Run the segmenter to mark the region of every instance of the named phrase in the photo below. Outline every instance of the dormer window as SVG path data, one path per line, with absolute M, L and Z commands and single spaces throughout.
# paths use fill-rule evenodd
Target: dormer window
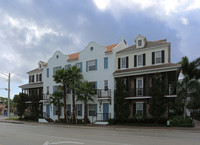
M 138 40 L 138 47 L 141 47 L 142 45 L 142 40 Z

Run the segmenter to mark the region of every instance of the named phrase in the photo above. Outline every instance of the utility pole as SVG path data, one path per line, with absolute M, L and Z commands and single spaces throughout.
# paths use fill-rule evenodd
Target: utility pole
M 8 79 L 8 120 L 10 117 L 10 74 L 9 72 Z

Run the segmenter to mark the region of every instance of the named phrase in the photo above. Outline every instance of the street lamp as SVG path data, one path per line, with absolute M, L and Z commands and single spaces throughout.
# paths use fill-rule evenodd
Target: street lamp
M 8 77 L 8 89 L 4 89 L 7 90 L 8 90 L 8 114 L 7 115 L 9 120 L 10 116 L 10 72 L 8 75 L 1 72 L 0 73 L 2 74 L 7 77 Z

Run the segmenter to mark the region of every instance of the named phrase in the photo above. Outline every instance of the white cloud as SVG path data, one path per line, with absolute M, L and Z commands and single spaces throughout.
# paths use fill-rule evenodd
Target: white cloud
M 110 5 L 110 1 L 108 0 L 95 0 L 93 1 L 98 8 L 103 11 L 107 9 Z
M 182 24 L 187 25 L 189 24 L 189 22 L 187 18 L 183 17 L 181 17 L 180 20 L 182 23 Z

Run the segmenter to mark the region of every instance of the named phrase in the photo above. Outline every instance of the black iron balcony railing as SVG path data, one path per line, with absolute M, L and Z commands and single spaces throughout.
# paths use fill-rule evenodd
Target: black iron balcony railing
M 96 120 L 97 121 L 109 121 L 107 120 L 111 119 L 111 113 L 97 113 Z
M 51 96 L 51 94 L 49 94 L 45 93 L 44 95 L 43 93 L 43 99 L 41 100 L 49 100 Z
M 97 90 L 98 98 L 110 98 L 111 96 L 111 89 L 105 89 L 107 90 L 103 89 L 99 89 Z
M 43 99 L 43 96 L 41 95 L 29 95 L 29 96 L 25 98 L 25 100 L 26 102 L 35 100 L 35 96 L 36 98 L 37 96 L 39 101 Z
M 133 97 L 140 96 L 144 96 L 145 94 L 144 89 L 142 88 L 137 88 L 135 89 L 129 89 L 129 91 L 127 91 L 127 97 Z

